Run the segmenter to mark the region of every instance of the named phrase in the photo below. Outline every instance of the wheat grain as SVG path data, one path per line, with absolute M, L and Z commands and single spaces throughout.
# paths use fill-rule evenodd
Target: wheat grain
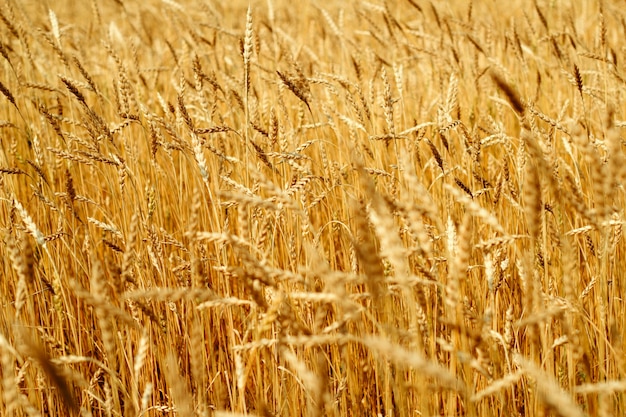
M 534 364 L 517 355 L 514 359 L 520 365 L 524 371 L 536 381 L 537 385 L 537 392 L 539 397 L 550 410 L 562 416 L 578 416 L 582 417 L 585 415 L 582 411 L 566 393 L 559 387 L 555 381 L 548 377 Z

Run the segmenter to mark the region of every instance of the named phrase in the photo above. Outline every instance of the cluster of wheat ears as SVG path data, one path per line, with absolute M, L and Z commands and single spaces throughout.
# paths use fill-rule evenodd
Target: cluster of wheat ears
M 451 2 L 443 1 L 230 1 L 55 1 L 3 0 L 0 6 L 0 411 L 1 416 L 253 416 L 553 416 L 617 415 L 626 412 L 626 301 L 624 223 L 626 163 L 623 134 L 626 115 L 626 12 L 618 1 Z

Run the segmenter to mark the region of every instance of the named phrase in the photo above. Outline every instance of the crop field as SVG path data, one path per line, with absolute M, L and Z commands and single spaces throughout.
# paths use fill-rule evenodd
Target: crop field
M 0 416 L 41 416 L 337 416 L 617 416 L 626 414 L 626 244 L 624 240 L 626 159 L 626 9 L 620 1 L 446 1 L 124 0 L 56 1 L 0 0 Z

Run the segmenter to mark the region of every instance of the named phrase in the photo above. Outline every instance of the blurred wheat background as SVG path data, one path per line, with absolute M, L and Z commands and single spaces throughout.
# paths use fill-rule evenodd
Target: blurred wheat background
M 301 1 L 46 1 L 2 0 L 0 7 L 0 343 L 2 416 L 612 416 L 626 414 L 624 206 L 626 91 L 626 13 L 621 1 Z

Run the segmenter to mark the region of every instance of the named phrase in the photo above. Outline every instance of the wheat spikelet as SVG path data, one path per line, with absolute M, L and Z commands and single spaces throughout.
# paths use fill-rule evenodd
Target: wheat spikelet
M 541 185 L 539 177 L 538 167 L 528 163 L 526 171 L 526 182 L 524 188 L 524 205 L 529 233 L 533 239 L 538 240 L 541 232 L 542 216 L 542 200 Z
M 382 261 L 370 236 L 369 227 L 367 220 L 363 215 L 364 207 L 355 208 L 356 233 L 356 238 L 353 244 L 358 258 L 361 262 L 361 266 L 366 277 L 374 302 L 378 302 L 385 292 L 382 282 L 384 281 L 384 271 L 382 265 Z
M 208 376 L 206 371 L 208 364 L 204 347 L 206 344 L 205 330 L 202 325 L 202 318 L 196 318 L 190 331 L 191 344 L 190 348 L 191 372 L 196 387 L 203 388 L 207 386 L 208 382 Z M 204 391 L 200 391 L 198 394 L 201 405 L 204 404 L 206 400 L 206 395 Z
M 452 375 L 444 368 L 422 357 L 419 353 L 406 350 L 383 339 L 373 337 L 363 338 L 361 342 L 370 349 L 379 353 L 385 356 L 392 362 L 403 367 L 410 367 L 415 368 L 437 380 L 437 384 L 443 387 L 451 389 L 463 394 L 466 392 L 462 382 Z
M 287 75 L 280 72 L 281 71 L 275 71 L 285 86 L 299 99 L 307 106 L 308 110 L 312 113 L 309 101 L 309 93 L 306 89 L 304 82 L 302 79 L 297 80 L 292 78 Z
M 452 300 L 451 305 L 456 315 L 455 319 L 459 324 L 462 320 L 462 310 L 459 298 L 459 293 L 466 293 L 466 285 L 465 281 L 467 277 L 467 270 L 469 266 L 469 260 L 471 253 L 471 219 L 469 215 L 465 215 L 463 221 L 461 229 L 460 228 L 457 243 L 453 243 L 454 249 L 449 255 L 453 260 L 451 267 L 451 273 L 448 279 L 448 286 Z M 453 225 L 450 226 L 450 231 L 455 234 Z M 450 239 L 456 240 L 454 235 Z
M 12 356 L 14 349 L 12 349 L 5 337 L 0 334 L 0 359 L 2 366 L 3 376 L 2 381 L 4 405 L 4 413 L 7 415 L 11 415 L 14 409 L 18 406 L 19 400 L 19 394 L 16 383 L 14 370 L 15 360 Z
M 462 203 L 471 214 L 483 220 L 497 231 L 501 233 L 505 232 L 503 227 L 498 219 L 486 209 L 482 207 L 468 196 L 463 194 L 458 190 L 447 184 L 444 185 L 445 189 L 453 195 L 458 202 Z
M 192 146 L 195 158 L 200 171 L 201 177 L 209 190 L 209 172 L 207 162 L 203 152 L 202 145 L 199 139 L 193 131 L 191 134 L 192 142 Z
M 15 318 L 19 317 L 21 309 L 24 306 L 27 290 L 32 287 L 34 280 L 34 260 L 32 248 L 27 239 L 22 239 L 20 248 L 13 237 L 9 236 L 7 240 L 7 246 L 9 250 L 9 256 L 13 267 L 18 275 L 18 279 L 15 296 Z
M 429 147 L 437 164 L 443 173 L 445 174 L 444 163 L 443 165 L 443 160 L 440 153 L 436 147 L 429 139 L 425 139 L 425 141 Z
M 159 272 L 162 268 L 163 257 L 163 248 L 156 232 L 154 224 L 147 229 L 147 233 L 149 242 L 147 246 L 147 250 L 152 263 Z
M 147 332 L 144 330 L 140 339 L 136 354 L 135 354 L 133 362 L 133 384 L 134 392 L 137 393 L 139 392 L 139 384 L 141 380 L 140 372 L 144 365 L 148 355 L 149 345 L 149 340 Z M 136 413 L 139 413 L 141 409 L 137 396 L 133 394 L 132 398 L 133 402 L 133 406 Z
M 626 390 L 626 385 L 625 381 L 621 380 L 611 380 L 613 381 L 600 382 L 596 383 L 584 384 L 576 386 L 574 390 L 577 394 L 581 394 L 586 395 L 596 393 L 610 393 L 618 391 L 622 391 Z
M 35 361 L 44 372 L 51 384 L 55 386 L 63 400 L 63 406 L 67 408 L 70 413 L 74 414 L 78 414 L 80 408 L 74 395 L 73 388 L 60 368 L 55 364 L 44 350 L 34 342 L 25 337 L 24 345 L 21 349 L 24 353 Z
M 72 93 L 78 101 L 86 107 L 88 107 L 85 96 L 81 93 L 75 82 L 61 75 L 59 75 L 59 77 L 68 90 Z
M 98 322 L 102 336 L 102 340 L 108 363 L 110 368 L 116 369 L 118 362 L 118 355 L 115 326 L 108 315 L 106 289 L 104 285 L 104 272 L 99 260 L 93 258 L 92 273 L 90 282 L 91 286 L 90 291 L 93 297 L 94 306 L 96 310 L 96 314 L 98 318 Z M 111 407 L 119 410 L 119 399 L 117 389 L 113 389 L 112 403 Z M 111 382 L 115 381 L 112 377 Z
M 244 71 L 244 82 L 246 93 L 246 106 L 248 105 L 247 101 L 250 88 L 250 67 L 252 54 L 253 44 L 252 16 L 252 10 L 250 5 L 247 10 L 246 17 L 246 21 L 244 38 L 243 47 Z
M 45 241 L 43 233 L 39 229 L 35 223 L 32 218 L 19 201 L 13 199 L 13 205 L 18 212 L 19 212 L 23 222 L 29 232 L 35 240 L 39 246 L 45 247 L 46 242 Z
M 123 236 L 121 232 L 115 225 L 102 222 L 90 217 L 88 217 L 88 221 L 104 231 L 109 232 L 115 235 L 120 238 L 124 237 Z
M 540 400 L 552 411 L 561 416 L 577 416 L 582 417 L 585 415 L 582 411 L 568 395 L 561 389 L 557 383 L 534 364 L 517 354 L 514 358 L 515 362 L 518 363 L 526 374 L 534 379 L 537 385 L 537 394 Z
M 501 75 L 496 72 L 491 72 L 492 79 L 500 90 L 504 93 L 512 107 L 518 115 L 522 115 L 526 112 L 526 107 L 523 103 L 518 94 L 515 90 Z
M 306 364 L 295 355 L 294 352 L 284 347 L 280 352 L 281 355 L 293 369 L 304 389 L 309 392 L 315 401 L 319 395 L 314 395 L 321 391 L 323 386 L 321 377 L 315 374 L 314 372 L 307 368 Z M 320 409 L 324 404 L 312 404 L 310 407 L 310 414 L 315 416 L 320 415 Z
M 505 375 L 504 377 L 498 380 L 492 382 L 489 386 L 482 390 L 474 394 L 471 398 L 471 401 L 478 402 L 485 398 L 495 394 L 513 385 L 519 381 L 523 377 L 524 373 L 519 371 L 517 372 Z
M 5 85 L 0 82 L 0 92 L 8 99 L 11 104 L 17 108 L 17 104 L 16 103 L 15 98 L 11 92 Z
M 393 102 L 391 90 L 391 86 L 388 79 L 385 68 L 383 68 L 381 72 L 381 76 L 383 81 L 384 86 L 383 99 L 383 106 L 386 124 L 387 124 L 388 133 L 391 138 L 395 138 L 395 128 L 393 110 Z

